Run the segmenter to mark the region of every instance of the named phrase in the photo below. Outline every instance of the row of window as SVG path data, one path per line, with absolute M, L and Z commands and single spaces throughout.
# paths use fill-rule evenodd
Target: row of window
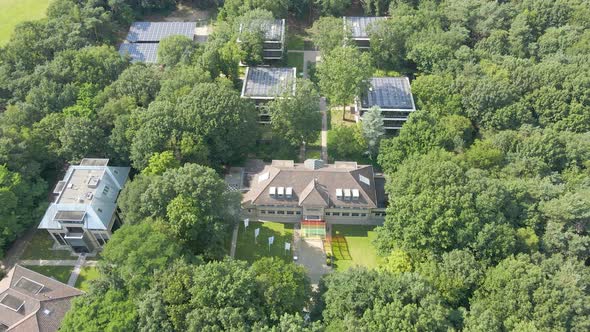
M 348 216 L 355 217 L 365 217 L 368 215 L 365 213 L 359 213 L 341 212 L 326 212 L 326 215 L 329 216 L 337 216 L 350 217 Z
M 299 211 L 289 211 L 277 210 L 279 211 L 271 210 L 259 210 L 260 214 L 265 214 L 276 215 L 274 214 L 283 215 L 299 215 L 302 213 Z

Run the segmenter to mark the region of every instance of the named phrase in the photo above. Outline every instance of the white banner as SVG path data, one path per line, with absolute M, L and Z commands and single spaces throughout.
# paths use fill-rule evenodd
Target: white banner
M 290 250 L 291 246 L 292 245 L 288 242 L 285 242 L 285 250 Z
M 271 245 L 274 243 L 274 236 L 272 236 L 268 238 L 268 242 L 270 246 Z
M 244 219 L 244 226 L 246 229 L 249 225 L 249 218 L 245 218 L 247 219 Z
M 260 228 L 258 228 L 254 230 L 255 239 L 256 237 L 257 239 L 257 235 L 258 236 L 260 232 Z

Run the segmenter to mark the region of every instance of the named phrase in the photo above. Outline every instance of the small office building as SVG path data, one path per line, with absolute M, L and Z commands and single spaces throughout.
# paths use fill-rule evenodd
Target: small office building
M 273 19 L 271 20 L 261 19 L 251 21 L 247 24 L 240 24 L 240 29 L 239 34 L 249 31 L 261 31 L 263 35 L 263 59 L 268 60 L 280 60 L 283 58 L 285 47 L 284 48 L 285 40 L 285 19 Z M 239 36 L 237 42 L 241 43 Z
M 368 50 L 370 47 L 369 26 L 375 22 L 387 19 L 387 17 L 354 17 L 347 16 L 343 17 L 344 27 L 351 30 L 352 39 L 355 43 L 358 48 L 362 50 Z
M 255 103 L 259 111 L 259 123 L 264 124 L 270 124 L 271 118 L 266 104 L 276 98 L 284 97 L 286 95 L 294 95 L 296 86 L 296 68 L 278 67 L 247 67 L 240 97 L 252 99 Z

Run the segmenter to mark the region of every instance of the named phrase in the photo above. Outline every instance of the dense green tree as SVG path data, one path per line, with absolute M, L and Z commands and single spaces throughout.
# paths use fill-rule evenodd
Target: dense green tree
M 328 329 L 352 329 L 378 331 L 409 330 L 445 331 L 451 327 L 449 319 L 450 310 L 443 302 L 437 291 L 430 287 L 426 281 L 416 274 L 410 273 L 391 274 L 361 269 L 350 269 L 346 272 L 332 274 L 325 278 L 320 286 L 322 301 L 324 308 L 322 313 L 324 321 L 328 324 Z
M 138 106 L 147 107 L 151 101 L 155 99 L 160 89 L 160 83 L 162 75 L 157 66 L 147 66 L 141 63 L 136 63 L 131 66 L 122 72 L 118 79 L 105 89 L 97 98 L 102 104 L 106 103 L 109 99 L 120 98 L 124 96 L 128 96 L 134 98 Z
M 183 250 L 171 237 L 162 232 L 163 227 L 159 226 L 152 220 L 147 220 L 137 225 L 125 225 L 115 233 L 105 246 L 101 254 L 100 269 L 116 280 L 120 280 L 131 294 L 137 294 L 148 289 L 154 277 L 154 271 L 163 270 L 174 260 L 182 255 Z
M 338 47 L 345 45 L 352 37 L 352 30 L 350 26 L 345 26 L 341 18 L 326 16 L 328 17 L 321 17 L 313 23 L 312 27 L 308 31 L 315 46 L 324 54 L 326 54 Z
M 272 257 L 260 259 L 253 264 L 251 268 L 256 275 L 256 280 L 262 294 L 268 315 L 273 321 L 278 321 L 281 316 L 286 313 L 297 313 L 308 304 L 310 296 L 310 282 L 303 267 L 292 263 L 286 263 L 281 259 Z
M 379 145 L 383 136 L 385 135 L 384 119 L 381 110 L 378 106 L 374 106 L 368 111 L 363 114 L 361 126 L 363 136 L 367 144 L 368 152 L 371 159 L 376 156 L 379 149 Z
M 340 126 L 328 131 L 328 155 L 336 160 L 354 160 L 365 153 L 367 145 L 362 134 L 361 126 Z
M 149 163 L 147 167 L 142 171 L 143 174 L 150 175 L 162 175 L 166 170 L 180 167 L 180 164 L 171 151 L 165 151 L 161 153 L 156 153 L 150 157 Z
M 157 55 L 158 63 L 168 67 L 172 67 L 179 64 L 189 64 L 197 46 L 195 42 L 187 37 L 178 35 L 176 36 L 170 36 L 161 40 L 159 43 Z
M 88 118 L 65 117 L 63 127 L 59 133 L 59 140 L 60 144 L 59 153 L 63 159 L 73 162 L 77 162 L 86 157 L 98 155 L 102 155 L 104 148 L 102 141 L 104 138 L 104 132 L 97 125 L 94 121 Z
M 466 321 L 467 329 L 473 331 L 501 331 L 525 328 L 528 330 L 577 331 L 587 330 L 590 325 L 589 310 L 585 304 L 590 300 L 587 290 L 590 279 L 587 268 L 581 263 L 558 255 L 545 260 L 538 257 L 530 257 L 523 254 L 516 257 L 508 258 L 495 267 L 488 270 L 482 286 L 477 290 L 471 303 L 471 309 Z
M 190 93 L 196 84 L 201 83 L 212 82 L 212 80 L 209 73 L 205 71 L 199 66 L 189 66 L 179 65 L 170 70 L 165 73 L 164 78 L 161 82 L 161 88 L 157 96 L 157 100 L 167 100 L 173 102 L 177 100 L 181 97 Z
M 411 32 L 409 29 L 409 18 L 405 17 L 395 18 L 375 22 L 368 27 L 368 34 L 371 40 L 370 52 L 376 67 L 401 71 L 407 66 L 405 58 L 407 54 L 406 45 L 407 40 Z M 368 0 L 371 1 L 384 1 L 382 0 Z
M 297 80 L 294 96 L 291 92 L 287 92 L 283 98 L 278 98 L 272 101 L 269 105 L 273 135 L 280 136 L 292 145 L 297 146 L 304 142 L 309 142 L 317 139 L 321 126 L 320 97 L 314 86 L 309 80 Z
M 314 0 L 315 4 L 320 10 L 323 15 L 341 16 L 347 9 L 351 6 L 352 2 L 351 0 Z
M 369 78 L 373 71 L 369 54 L 365 53 L 361 53 L 354 47 L 347 46 L 336 48 L 326 55 L 318 65 L 317 70 L 317 74 L 319 78 L 319 86 L 322 94 L 326 96 L 331 104 L 345 107 L 353 102 L 354 98 L 360 94 L 366 86 Z
M 103 293 L 97 292 L 81 296 L 75 299 L 72 304 L 72 309 L 68 311 L 61 324 L 60 330 L 67 331 L 135 331 L 137 316 L 135 306 L 132 299 L 127 297 L 125 293 L 119 290 L 111 289 Z

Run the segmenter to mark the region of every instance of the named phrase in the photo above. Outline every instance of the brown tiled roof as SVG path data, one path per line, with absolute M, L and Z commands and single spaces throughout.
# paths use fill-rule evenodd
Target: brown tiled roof
M 0 323 L 9 327 L 7 331 L 22 331 L 33 332 L 37 331 L 48 332 L 57 331 L 63 317 L 70 307 L 70 302 L 73 297 L 83 294 L 83 292 L 58 281 L 35 272 L 18 265 L 10 270 L 5 278 L 0 281 L 0 299 L 6 294 L 16 297 L 24 303 L 21 309 L 17 311 L 11 309 L 4 306 L 0 305 Z M 27 278 L 23 280 L 30 280 L 29 284 L 37 283 L 41 285 L 40 289 L 29 289 L 21 287 L 19 282 L 23 278 Z
M 302 164 L 293 164 L 277 162 L 267 165 L 252 177 L 249 191 L 243 195 L 243 204 L 266 205 L 284 205 L 288 206 L 311 205 L 318 205 L 328 207 L 338 206 L 343 207 L 350 207 L 373 208 L 377 207 L 377 201 L 373 169 L 372 166 L 360 165 L 353 163 L 338 163 L 325 166 L 315 170 L 307 168 Z M 285 197 L 281 198 L 269 196 L 269 187 L 293 187 L 293 197 L 289 199 Z M 336 198 L 336 189 L 359 189 L 359 200 L 344 200 Z M 369 185 L 361 181 L 361 176 L 369 180 Z

